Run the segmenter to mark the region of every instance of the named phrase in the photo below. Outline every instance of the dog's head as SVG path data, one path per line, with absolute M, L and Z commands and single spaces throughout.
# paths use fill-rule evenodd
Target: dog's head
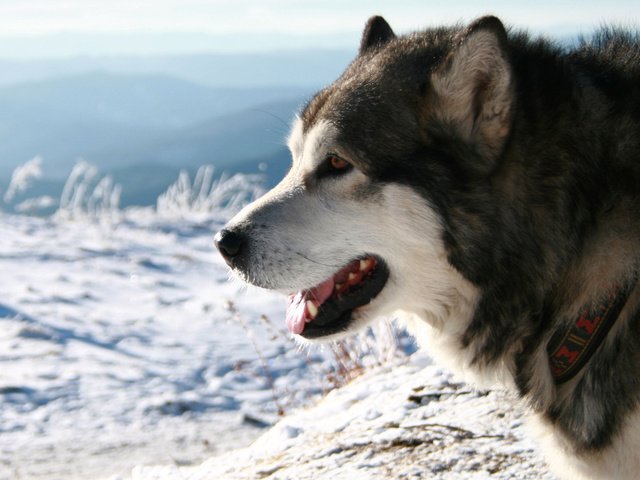
M 488 174 L 508 134 L 511 108 L 511 75 L 505 51 L 505 30 L 496 18 L 483 18 L 467 29 L 441 29 L 398 38 L 381 17 L 373 17 L 366 26 L 358 56 L 336 82 L 316 95 L 297 118 L 288 142 L 293 158 L 293 167 L 277 187 L 238 213 L 216 237 L 216 244 L 229 265 L 246 282 L 290 295 L 286 321 L 291 332 L 309 339 L 333 339 L 368 324 L 373 318 L 400 310 L 415 312 L 443 327 L 463 300 L 470 300 L 472 287 L 452 264 L 456 228 L 449 220 L 449 209 L 456 208 L 450 193 Z

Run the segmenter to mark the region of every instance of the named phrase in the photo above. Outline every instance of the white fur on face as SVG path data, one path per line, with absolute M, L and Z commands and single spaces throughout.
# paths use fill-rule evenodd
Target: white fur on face
M 250 233 L 250 259 L 246 272 L 239 273 L 245 280 L 263 287 L 290 293 L 319 284 L 355 258 L 372 254 L 381 257 L 389 268 L 390 276 L 384 289 L 370 304 L 354 312 L 353 329 L 361 328 L 376 317 L 402 311 L 415 313 L 439 330 L 452 328 L 453 319 L 467 325 L 471 306 L 475 301 L 475 291 L 447 261 L 440 219 L 424 198 L 407 186 L 390 184 L 374 186 L 367 176 L 356 168 L 341 176 L 319 180 L 312 188 L 304 182 L 328 155 L 342 150 L 335 142 L 336 130 L 329 122 L 319 122 L 304 135 L 299 119 L 288 141 L 293 157 L 293 168 L 280 184 L 262 198 L 247 207 L 232 220 L 227 228 L 242 224 Z M 336 339 L 342 334 L 322 339 Z

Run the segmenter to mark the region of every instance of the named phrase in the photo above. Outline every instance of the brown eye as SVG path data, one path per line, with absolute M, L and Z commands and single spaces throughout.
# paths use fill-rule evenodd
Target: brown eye
M 317 173 L 318 178 L 334 177 L 342 175 L 347 173 L 353 169 L 353 165 L 335 154 L 329 154 L 325 157 L 325 161 L 320 164 Z
M 347 169 L 350 165 L 347 161 L 336 156 L 332 155 L 328 157 L 328 160 L 332 168 L 336 170 L 342 170 Z

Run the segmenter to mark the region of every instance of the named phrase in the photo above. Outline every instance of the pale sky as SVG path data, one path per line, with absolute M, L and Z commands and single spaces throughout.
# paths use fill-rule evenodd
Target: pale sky
M 203 34 L 220 36 L 249 34 L 264 38 L 268 44 L 270 36 L 310 36 L 319 47 L 353 42 L 358 36 L 366 19 L 373 14 L 383 14 L 398 33 L 460 20 L 468 21 L 487 13 L 497 14 L 506 23 L 542 32 L 587 31 L 604 22 L 630 26 L 640 24 L 640 0 L 615 0 L 606 2 L 589 0 L 570 2 L 544 0 L 522 2 L 502 0 L 481 2 L 468 0 L 456 1 L 410 0 L 370 1 L 362 0 L 96 0 L 0 0 L 0 39 L 38 37 L 54 34 L 102 34 L 115 35 L 164 34 L 184 35 Z M 133 39 L 130 48 L 137 48 Z M 288 40 L 282 39 L 283 48 Z M 66 45 L 71 52 L 73 45 Z

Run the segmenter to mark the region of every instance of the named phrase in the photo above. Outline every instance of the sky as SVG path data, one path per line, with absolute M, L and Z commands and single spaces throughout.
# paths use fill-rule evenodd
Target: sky
M 584 32 L 604 22 L 628 25 L 640 24 L 640 2 L 634 0 L 565 2 L 545 0 L 522 2 L 502 0 L 481 2 L 468 0 L 393 0 L 389 1 L 369 0 L 55 0 L 0 0 L 0 57 L 41 56 L 70 56 L 96 49 L 98 54 L 137 53 L 177 53 L 181 51 L 228 51 L 316 46 L 326 48 L 346 48 L 356 42 L 365 21 L 371 14 L 383 14 L 398 33 L 460 20 L 468 21 L 487 13 L 496 14 L 507 23 L 547 33 Z

